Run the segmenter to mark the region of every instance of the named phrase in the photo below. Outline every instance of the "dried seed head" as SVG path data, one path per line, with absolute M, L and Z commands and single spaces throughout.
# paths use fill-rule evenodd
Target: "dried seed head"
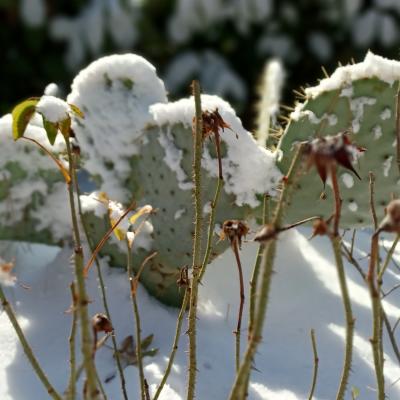
M 225 128 L 230 129 L 232 127 L 224 121 L 217 108 L 213 112 L 209 111 L 202 111 L 203 135 L 203 139 L 212 135 L 212 134 L 217 135 L 219 134 L 219 129 L 222 129 L 223 132 Z
M 93 331 L 97 333 L 102 332 L 109 333 L 113 331 L 113 328 L 111 323 L 107 316 L 104 314 L 98 313 L 93 316 L 92 321 L 92 325 Z
M 177 283 L 178 287 L 182 288 L 183 287 L 188 287 L 189 285 L 188 267 L 186 264 L 185 266 L 181 268 L 179 277 L 177 281 Z
M 359 175 L 352 165 L 352 163 L 359 152 L 365 151 L 365 149 L 354 145 L 350 140 L 346 132 L 342 132 L 334 136 L 328 136 L 316 138 L 308 143 L 305 148 L 305 154 L 308 155 L 308 168 L 314 165 L 317 169 L 318 173 L 324 184 L 326 182 L 329 170 L 332 165 L 340 165 L 351 171 L 360 179 L 361 179 Z
M 244 221 L 236 220 L 228 220 L 223 223 L 222 231 L 220 236 L 221 240 L 225 240 L 223 239 L 228 238 L 231 244 L 237 242 L 240 249 L 242 242 L 242 238 L 246 236 L 249 231 L 249 227 Z
M 386 208 L 386 214 L 384 218 L 379 226 L 380 231 L 400 233 L 400 199 L 396 199 L 391 201 Z
M 16 282 L 16 278 L 13 274 L 12 276 L 12 271 L 15 265 L 14 261 L 8 262 L 7 262 L 0 257 L 0 285 L 8 286 L 12 286 Z

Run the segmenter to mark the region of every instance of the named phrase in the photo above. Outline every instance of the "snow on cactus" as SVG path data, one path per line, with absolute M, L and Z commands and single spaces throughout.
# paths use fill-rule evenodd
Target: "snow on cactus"
M 287 171 L 292 153 L 291 148 L 295 142 L 327 135 L 334 135 L 342 131 L 348 131 L 353 141 L 359 146 L 366 149 L 354 165 L 362 181 L 343 169 L 339 171 L 339 177 L 342 188 L 341 193 L 343 202 L 342 213 L 342 227 L 372 226 L 369 201 L 369 171 L 375 174 L 375 203 L 379 220 L 383 216 L 385 207 L 392 194 L 398 191 L 399 171 L 396 164 L 396 98 L 400 76 L 400 63 L 382 58 L 369 52 L 362 63 L 340 67 L 329 77 L 320 81 L 319 85 L 305 89 L 306 101 L 298 104 L 290 116 L 290 121 L 278 146 L 283 158 L 278 165 L 284 173 Z M 331 191 L 325 190 L 328 199 L 320 198 L 323 187 L 316 174 L 306 174 L 299 180 L 299 188 L 292 199 L 296 207 L 291 207 L 287 217 L 290 221 L 309 216 L 311 206 L 314 214 L 328 217 L 332 211 Z
M 128 162 L 129 157 L 140 152 L 141 142 L 146 140 L 143 136 L 143 130 L 152 120 L 149 110 L 151 104 L 167 101 L 164 83 L 157 77 L 155 67 L 142 57 L 132 54 L 106 56 L 95 61 L 77 75 L 72 84 L 72 90 L 68 97 L 68 102 L 76 105 L 83 111 L 85 119 L 76 118 L 72 125 L 81 148 L 84 159 L 84 167 L 100 184 L 100 189 L 117 201 L 128 201 L 129 192 L 125 190 L 125 183 L 131 173 L 131 167 Z

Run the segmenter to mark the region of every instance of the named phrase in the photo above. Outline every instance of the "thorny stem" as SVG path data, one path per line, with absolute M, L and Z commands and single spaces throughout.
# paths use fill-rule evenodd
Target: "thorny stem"
M 75 205 L 74 192 L 74 186 L 69 183 L 68 188 L 69 200 L 71 212 L 74 240 L 74 245 L 75 277 L 77 285 L 77 309 L 80 320 L 81 332 L 81 349 L 83 356 L 84 367 L 86 372 L 87 386 L 87 396 L 89 399 L 96 398 L 98 394 L 96 379 L 96 371 L 94 361 L 92 355 L 92 340 L 90 330 L 90 323 L 88 313 L 88 300 L 86 292 L 85 280 L 83 270 L 84 265 L 83 258 L 83 253 Z M 68 137 L 65 139 L 69 164 L 69 175 L 74 182 L 74 161 Z
M 400 351 L 397 345 L 396 339 L 395 339 L 393 330 L 385 312 L 382 305 L 382 316 L 392 347 L 398 362 L 400 365 Z M 353 256 L 352 252 L 342 243 L 342 247 L 344 251 L 344 254 L 349 262 L 354 266 L 364 280 L 366 282 L 366 275 L 361 268 L 357 261 Z
M 246 351 L 235 380 L 229 399 L 232 400 L 240 400 L 245 399 L 247 392 L 247 386 L 252 364 L 258 345 L 262 338 L 262 334 L 267 308 L 271 279 L 276 251 L 276 238 L 272 238 L 265 246 L 262 260 L 262 264 L 260 288 L 254 319 L 254 327 L 250 335 Z M 295 155 L 285 180 L 283 189 L 278 203 L 275 210 L 275 214 L 272 223 L 275 228 L 279 228 L 282 221 L 284 210 L 289 202 L 294 183 L 299 172 L 300 166 L 302 160 L 303 146 L 304 145 L 300 144 Z
M 141 400 L 146 400 L 145 387 L 145 378 L 144 374 L 142 357 L 141 340 L 141 327 L 140 316 L 137 302 L 136 297 L 136 293 L 132 290 L 133 288 L 134 277 L 132 265 L 132 250 L 128 240 L 126 240 L 127 248 L 127 269 L 128 279 L 130 283 L 130 291 L 132 302 L 135 321 L 136 335 L 136 353 L 139 373 L 139 377 L 141 390 Z
M 370 208 L 374 226 L 375 231 L 376 230 L 378 226 L 378 224 L 375 207 L 374 198 L 374 189 L 375 177 L 373 173 L 373 172 L 370 171 L 369 174 L 369 180 L 370 196 L 369 200 Z
M 350 298 L 347 285 L 341 250 L 341 238 L 339 234 L 339 226 L 341 211 L 341 201 L 337 176 L 336 165 L 332 165 L 330 171 L 334 196 L 334 228 L 333 235 L 329 235 L 330 237 L 335 259 L 339 283 L 342 296 L 343 305 L 345 313 L 346 325 L 345 353 L 341 378 L 336 397 L 337 400 L 343 400 L 346 392 L 349 376 L 351 368 L 353 348 L 354 328 L 355 321 L 353 316 Z
M 380 298 L 378 290 L 375 284 L 376 267 L 379 241 L 379 231 L 377 231 L 372 235 L 371 243 L 370 262 L 366 280 L 369 288 L 372 306 L 373 327 L 372 336 L 370 340 L 372 348 L 376 378 L 377 383 L 378 397 L 379 400 L 384 400 L 385 394 L 383 368 L 383 360 L 381 357 L 381 347 L 380 342 L 382 338 L 380 335 L 381 330 L 380 329 L 381 324 L 380 320 L 382 316 Z
M 181 333 L 182 324 L 183 322 L 183 318 L 185 314 L 188 302 L 190 295 L 190 289 L 186 288 L 180 311 L 178 316 L 174 339 L 170 355 L 167 366 L 162 379 L 156 392 L 154 396 L 153 400 L 157 400 L 159 397 L 163 389 L 171 371 L 174 361 L 176 353 L 178 349 L 178 345 Z
M 91 253 L 94 253 L 94 245 L 89 232 L 85 217 L 82 210 L 82 206 L 80 196 L 80 191 L 79 184 L 77 178 L 76 169 L 74 169 L 74 181 L 75 189 L 77 194 L 78 202 L 78 211 L 85 236 L 87 242 Z M 124 400 L 128 400 L 128 397 L 126 389 L 126 384 L 122 366 L 120 358 L 120 354 L 118 350 L 117 340 L 114 331 L 111 336 L 113 349 L 113 353 L 116 361 L 118 373 L 120 378 L 121 384 L 121 389 Z M 111 315 L 108 304 L 105 287 L 104 281 L 100 264 L 98 260 L 97 256 L 95 256 L 94 261 L 95 261 L 99 284 L 101 292 L 101 296 L 103 305 L 106 315 L 110 322 L 113 327 Z
M 239 249 L 238 240 L 239 239 L 235 238 L 232 243 L 232 249 L 234 253 L 238 269 L 239 276 L 240 292 L 240 301 L 238 313 L 238 317 L 236 330 L 234 333 L 236 337 L 236 343 L 235 350 L 236 348 L 235 356 L 236 364 L 235 362 L 236 367 L 236 371 L 238 371 L 240 366 L 240 340 L 242 317 L 245 298 L 244 291 L 244 283 L 241 262 L 239 254 Z
M 399 84 L 396 99 L 396 138 L 397 162 L 398 168 L 400 172 L 400 82 Z
M 316 342 L 315 333 L 314 329 L 311 329 L 310 334 L 312 346 L 313 356 L 313 373 L 311 386 L 308 399 L 312 400 L 315 391 L 317 380 L 318 373 L 319 361 Z
M 199 281 L 201 281 L 205 273 L 209 260 L 212 248 L 212 241 L 214 233 L 215 223 L 216 210 L 220 194 L 221 189 L 223 185 L 223 179 L 219 178 L 218 177 L 216 191 L 213 200 L 211 204 L 211 208 L 208 227 L 208 231 L 206 248 L 199 276 Z
M 264 248 L 264 244 L 261 242 L 259 246 L 254 265 L 253 270 L 252 277 L 250 283 L 249 317 L 248 336 L 248 340 L 250 340 L 252 329 L 253 331 L 254 317 L 255 308 L 256 300 L 256 292 L 258 281 L 259 272 Z M 269 221 L 270 199 L 270 195 L 266 194 L 263 201 L 263 208 L 262 225 L 266 225 Z
M 192 86 L 195 103 L 195 116 L 193 156 L 194 156 L 193 167 L 194 197 L 195 214 L 194 227 L 193 254 L 191 286 L 189 308 L 188 325 L 189 347 L 189 372 L 187 390 L 187 400 L 193 400 L 195 396 L 195 391 L 197 368 L 196 349 L 196 332 L 197 310 L 198 294 L 199 274 L 201 266 L 201 244 L 202 222 L 201 181 L 201 167 L 202 145 L 202 115 L 200 91 L 200 87 L 198 81 L 193 81 Z
M 25 354 L 29 361 L 34 371 L 41 382 L 46 389 L 50 397 L 55 400 L 62 400 L 62 398 L 56 391 L 49 381 L 46 375 L 42 369 L 31 348 L 27 340 L 10 304 L 7 299 L 3 290 L 2 286 L 0 284 L 0 298 L 1 304 L 9 319 L 16 333 L 21 344 Z
M 71 295 L 72 303 L 71 311 L 72 315 L 71 329 L 69 339 L 70 366 L 70 375 L 68 387 L 67 392 L 67 400 L 74 400 L 76 396 L 76 367 L 75 346 L 75 342 L 77 326 L 77 297 L 75 284 L 73 281 L 70 286 Z

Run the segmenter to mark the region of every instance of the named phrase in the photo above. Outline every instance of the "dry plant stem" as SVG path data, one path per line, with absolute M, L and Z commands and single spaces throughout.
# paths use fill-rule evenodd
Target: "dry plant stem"
M 397 235 L 396 238 L 393 243 L 387 254 L 384 262 L 382 266 L 379 271 L 377 278 L 378 283 L 381 283 L 383 278 L 383 276 L 392 258 L 397 245 L 400 239 L 400 235 Z
M 353 317 L 351 303 L 347 285 L 341 250 L 341 238 L 339 234 L 339 227 L 341 211 L 341 201 L 337 176 L 336 165 L 332 165 L 330 171 L 334 196 L 334 228 L 333 235 L 330 237 L 334 254 L 339 282 L 345 314 L 346 324 L 345 353 L 341 378 L 336 397 L 337 400 L 343 400 L 346 392 L 349 376 L 351 368 L 353 348 L 354 328 L 355 321 Z
M 74 400 L 76 396 L 76 361 L 75 350 L 77 323 L 77 313 L 76 308 L 77 304 L 77 297 L 75 283 L 73 282 L 70 286 L 71 295 L 72 303 L 72 308 L 71 312 L 72 314 L 71 329 L 69 339 L 70 366 L 70 375 L 68 387 L 66 396 L 67 400 Z
M 309 395 L 308 400 L 312 400 L 315 391 L 317 380 L 318 373 L 319 361 L 316 342 L 315 333 L 314 329 L 311 329 L 310 334 L 312 346 L 313 356 L 313 373 L 311 386 Z
M 212 241 L 214 233 L 215 223 L 216 210 L 221 190 L 223 186 L 223 179 L 218 177 L 216 191 L 213 200 L 211 204 L 211 210 L 209 219 L 208 230 L 207 241 L 205 253 L 202 264 L 199 277 L 199 281 L 201 281 L 205 273 L 209 260 L 212 248 Z
M 372 306 L 373 327 L 372 336 L 370 340 L 372 348 L 374 363 L 377 385 L 378 400 L 384 400 L 385 394 L 383 368 L 383 360 L 381 357 L 381 347 L 380 342 L 382 338 L 380 335 L 380 328 L 381 324 L 380 320 L 382 315 L 381 311 L 380 296 L 377 288 L 375 284 L 375 269 L 376 269 L 379 241 L 379 231 L 376 231 L 373 235 L 371 241 L 370 263 L 366 281 L 369 288 Z
M 78 211 L 85 236 L 87 242 L 91 253 L 94 253 L 94 245 L 89 233 L 89 232 L 85 217 L 83 213 L 82 208 L 80 197 L 80 191 L 79 184 L 77 179 L 76 168 L 74 171 L 74 182 L 78 200 Z M 126 384 L 122 366 L 120 358 L 120 354 L 118 350 L 117 340 L 114 332 L 111 336 L 114 355 L 116 361 L 118 373 L 120 378 L 122 395 L 124 400 L 128 400 L 128 397 L 126 389 Z M 102 301 L 105 312 L 112 326 L 113 326 L 110 310 L 109 310 L 104 281 L 102 273 L 100 264 L 97 257 L 95 257 L 95 261 L 101 294 Z
M 400 351 L 397 345 L 396 338 L 394 337 L 394 333 L 390 323 L 384 310 L 382 304 L 382 314 L 383 322 L 385 325 L 386 330 L 394 352 L 398 362 L 400 365 Z M 356 269 L 366 282 L 366 274 L 362 271 L 361 267 L 358 263 L 354 258 L 352 253 L 342 243 L 342 247 L 344 251 L 344 254 L 348 260 Z
M 146 379 L 144 379 L 145 393 L 145 399 L 147 400 L 151 400 L 149 391 L 149 387 L 148 383 Z
M 69 200 L 71 212 L 72 223 L 73 229 L 74 247 L 75 276 L 77 287 L 77 309 L 80 321 L 81 341 L 81 349 L 83 356 L 84 370 L 85 368 L 87 383 L 87 396 L 89 399 L 96 398 L 98 393 L 96 378 L 96 371 L 94 361 L 92 355 L 92 339 L 90 331 L 90 320 L 88 314 L 88 300 L 83 269 L 84 269 L 83 253 L 75 205 L 74 192 L 74 186 L 69 183 L 68 188 Z M 69 174 L 73 182 L 74 179 L 74 159 L 71 151 L 71 147 L 68 138 L 65 139 L 69 165 Z
M 189 347 L 189 363 L 187 393 L 187 400 L 193 400 L 195 396 L 195 390 L 197 370 L 197 363 L 196 354 L 197 350 L 196 341 L 196 333 L 197 311 L 198 293 L 199 275 L 202 264 L 201 261 L 201 244 L 202 222 L 201 182 L 202 133 L 202 115 L 200 91 L 199 82 L 193 81 L 192 86 L 195 103 L 195 125 L 193 134 L 194 138 L 193 153 L 194 153 L 193 170 L 194 196 L 194 205 L 195 209 L 193 251 L 192 274 L 189 307 L 188 325 Z
M 7 299 L 3 290 L 2 286 L 0 284 L 0 300 L 1 304 L 9 319 L 17 335 L 24 352 L 34 371 L 43 385 L 46 389 L 50 397 L 55 400 L 62 400 L 62 398 L 56 391 L 49 381 L 46 375 L 42 369 L 31 348 L 16 317 L 12 308 Z
M 240 366 L 240 347 L 241 327 L 243 310 L 245 298 L 244 291 L 244 284 L 242 268 L 239 253 L 239 247 L 237 238 L 235 238 L 232 244 L 232 249 L 234 253 L 238 269 L 239 276 L 240 292 L 240 301 L 238 313 L 238 317 L 236 330 L 234 333 L 236 337 L 235 355 L 235 359 L 236 371 L 238 371 Z
M 370 197 L 369 201 L 372 218 L 373 219 L 374 229 L 376 230 L 378 226 L 378 224 L 375 207 L 374 196 L 374 189 L 375 177 L 373 173 L 373 172 L 370 171 L 369 174 L 369 183 L 370 193 Z
M 256 299 L 256 291 L 258 283 L 258 279 L 264 246 L 263 243 L 260 243 L 256 257 L 255 263 L 253 269 L 252 277 L 250 282 L 249 311 L 248 339 L 250 340 L 252 329 L 253 331 L 254 318 Z M 262 225 L 268 224 L 269 220 L 270 199 L 269 195 L 264 195 L 263 206 L 263 210 Z
M 249 340 L 246 351 L 237 374 L 230 396 L 230 400 L 241 400 L 246 398 L 247 394 L 247 386 L 252 364 L 258 345 L 262 338 L 262 333 L 267 309 L 270 286 L 276 250 L 276 238 L 273 238 L 267 242 L 263 253 L 260 286 L 254 319 L 254 327 Z M 278 203 L 276 207 L 274 217 L 272 223 L 276 229 L 280 227 L 282 221 L 285 208 L 290 199 L 291 193 L 294 186 L 294 182 L 299 172 L 299 167 L 302 160 L 303 146 L 301 143 L 297 150 L 285 180 L 283 189 Z
M 145 387 L 145 378 L 144 374 L 143 365 L 141 345 L 141 327 L 140 316 L 137 302 L 136 298 L 136 294 L 130 289 L 132 302 L 135 321 L 136 335 L 136 352 L 140 383 L 141 391 L 141 400 L 146 400 Z M 127 267 L 128 279 L 130 283 L 130 288 L 132 288 L 132 283 L 134 279 L 133 273 L 132 262 L 132 250 L 129 244 L 128 240 L 126 240 L 127 248 Z
M 397 91 L 396 102 L 396 141 L 397 159 L 397 163 L 399 171 L 400 173 L 400 84 L 399 82 L 398 93 Z
M 188 302 L 190 295 L 190 289 L 186 288 L 180 311 L 178 316 L 175 334 L 171 352 L 165 372 L 157 390 L 154 396 L 153 400 L 158 400 L 159 397 L 166 383 L 172 368 L 177 350 L 178 350 L 178 345 L 181 333 L 182 324 L 183 322 L 183 318 L 185 314 Z

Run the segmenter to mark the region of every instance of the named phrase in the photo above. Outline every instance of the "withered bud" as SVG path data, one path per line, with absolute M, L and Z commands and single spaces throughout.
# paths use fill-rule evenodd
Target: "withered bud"
M 177 283 L 178 287 L 182 288 L 183 287 L 188 287 L 189 285 L 188 267 L 187 265 L 181 268 L 179 278 L 177 279 Z
M 93 316 L 92 321 L 92 325 L 93 331 L 97 333 L 101 332 L 110 333 L 114 330 L 111 323 L 107 316 L 104 314 L 98 313 Z
M 202 111 L 203 135 L 204 138 L 208 137 L 213 134 L 218 135 L 220 128 L 223 132 L 225 128 L 231 129 L 231 126 L 224 121 L 217 108 L 213 111 Z
M 396 199 L 391 201 L 386 208 L 386 214 L 380 225 L 379 225 L 378 231 L 393 232 L 400 233 L 400 199 Z
M 73 142 L 72 143 L 72 153 L 77 156 L 80 157 L 81 155 L 81 150 L 79 145 Z
M 315 166 L 322 181 L 325 184 L 331 166 L 337 164 L 351 171 L 360 179 L 361 179 L 359 175 L 352 165 L 353 160 L 359 152 L 364 152 L 365 149 L 355 145 L 351 141 L 346 131 L 333 136 L 317 137 L 305 145 L 305 153 L 308 157 L 308 167 Z
M 241 248 L 242 242 L 243 237 L 245 237 L 249 231 L 249 227 L 244 221 L 238 220 L 228 220 L 223 223 L 222 230 L 220 237 L 223 241 L 225 238 L 229 239 L 230 243 L 233 244 L 237 241 L 239 248 Z
M 254 237 L 254 241 L 261 242 L 265 242 L 274 238 L 277 236 L 277 232 L 275 228 L 270 224 L 266 224 Z
M 322 236 L 327 235 L 328 231 L 329 233 L 329 228 L 327 223 L 324 219 L 320 218 L 320 219 L 315 220 L 313 224 L 313 229 L 311 238 L 315 237 L 316 236 Z

